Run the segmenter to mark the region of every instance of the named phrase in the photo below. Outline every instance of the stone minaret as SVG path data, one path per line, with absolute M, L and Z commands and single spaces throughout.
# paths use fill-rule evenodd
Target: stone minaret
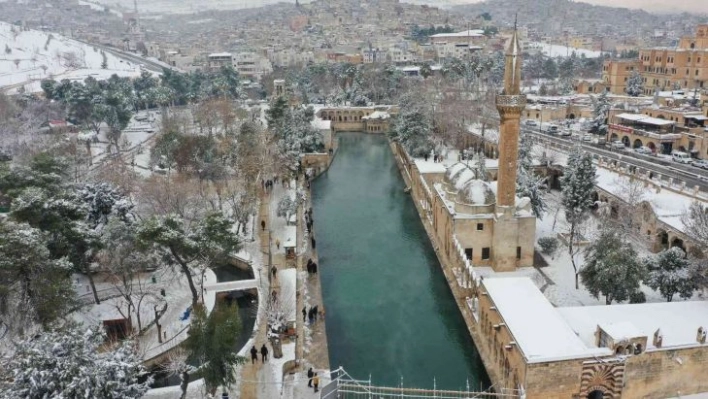
M 505 64 L 504 87 L 503 92 L 496 97 L 496 106 L 500 115 L 499 162 L 497 197 L 497 207 L 515 207 L 515 200 L 517 169 L 518 147 L 521 114 L 525 107 L 526 101 L 525 95 L 520 94 L 521 80 L 521 48 L 519 43 L 516 28 L 514 32 L 505 56 L 506 60 Z

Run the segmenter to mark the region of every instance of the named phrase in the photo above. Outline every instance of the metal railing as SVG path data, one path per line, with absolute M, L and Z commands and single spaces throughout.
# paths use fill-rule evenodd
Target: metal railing
M 508 398 L 524 399 L 526 395 L 516 390 L 506 390 L 502 392 L 476 391 L 470 389 L 469 384 L 466 390 L 460 391 L 433 389 L 410 388 L 401 386 L 397 387 L 391 387 L 375 386 L 371 384 L 371 380 L 357 380 L 352 378 L 342 367 L 332 372 L 332 381 L 323 387 L 320 394 L 320 399 L 373 399 L 396 398 L 418 398 L 423 399 L 427 398 L 446 399 L 485 399 Z

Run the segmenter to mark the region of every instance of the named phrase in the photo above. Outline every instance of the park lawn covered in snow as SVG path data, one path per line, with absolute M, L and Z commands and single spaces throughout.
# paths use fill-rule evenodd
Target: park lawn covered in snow
M 576 56 L 580 57 L 583 55 L 588 58 L 593 58 L 600 57 L 601 53 L 600 51 L 596 51 L 583 49 L 576 49 L 561 45 L 537 42 L 530 42 L 528 46 L 532 49 L 537 49 L 547 56 L 552 58 L 559 57 L 569 57 L 575 52 Z
M 5 22 L 0 22 L 0 87 L 13 86 L 17 87 L 25 85 L 25 90 L 32 92 L 37 92 L 41 91 L 40 81 L 44 79 L 54 79 L 58 81 L 64 79 L 77 80 L 81 81 L 90 76 L 100 80 L 107 79 L 114 74 L 124 77 L 137 77 L 140 73 L 140 67 L 126 60 L 121 59 L 107 52 L 102 54 L 100 49 L 65 37 L 58 34 L 33 30 L 25 30 Z

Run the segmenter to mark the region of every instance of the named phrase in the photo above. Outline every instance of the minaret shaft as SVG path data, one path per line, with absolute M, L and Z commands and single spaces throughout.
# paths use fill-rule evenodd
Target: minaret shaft
M 521 50 L 516 30 L 513 35 L 505 56 L 506 60 L 503 92 L 496 99 L 496 104 L 500 117 L 499 162 L 499 167 L 497 187 L 497 206 L 508 207 L 515 206 L 518 148 L 521 115 L 526 103 L 526 97 L 521 94 Z

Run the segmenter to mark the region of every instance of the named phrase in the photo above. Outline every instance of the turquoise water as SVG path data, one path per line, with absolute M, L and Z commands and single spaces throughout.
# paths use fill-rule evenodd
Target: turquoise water
M 409 194 L 404 193 L 405 186 L 385 137 L 355 133 L 339 134 L 339 151 L 331 168 L 313 183 L 313 208 L 324 300 L 331 368 L 342 366 L 356 379 L 368 379 L 370 374 L 375 384 L 393 386 L 403 385 L 409 387 L 432 388 L 434 377 L 438 389 L 465 389 L 468 381 L 472 389 L 489 383 L 486 373 L 467 330 Z

